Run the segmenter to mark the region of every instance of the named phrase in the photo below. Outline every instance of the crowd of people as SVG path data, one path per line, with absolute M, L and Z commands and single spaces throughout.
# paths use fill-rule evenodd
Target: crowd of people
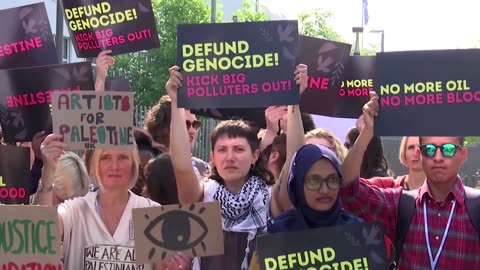
M 301 113 L 299 105 L 269 107 L 265 111 L 266 127 L 263 131 L 243 120 L 222 120 L 211 132 L 212 147 L 209 162 L 192 156 L 192 149 L 201 123 L 191 111 L 177 106 L 177 92 L 183 83 L 181 70 L 175 66 L 169 69 L 170 76 L 165 87 L 168 95 L 162 96 L 146 115 L 145 129 L 136 129 L 134 133 L 136 147 L 132 150 L 87 150 L 81 158 L 69 150 L 59 134 L 37 133 L 30 145 L 32 150 L 31 181 L 32 204 L 56 206 L 63 251 L 64 269 L 81 269 L 84 258 L 83 249 L 93 245 L 110 245 L 133 248 L 130 223 L 133 208 L 184 203 L 219 201 L 221 208 L 224 248 L 224 255 L 199 258 L 193 258 L 179 252 L 153 264 L 146 264 L 144 269 L 237 269 L 246 270 L 258 263 L 252 259 L 256 251 L 255 239 L 260 235 L 379 221 L 384 225 L 386 249 L 393 269 L 477 269 L 480 265 L 479 221 L 470 212 L 468 205 L 479 194 L 463 185 L 458 172 L 469 154 L 462 137 L 404 137 L 399 150 L 399 159 L 408 170 L 408 174 L 393 178 L 384 155 L 380 138 L 373 136 L 374 118 L 379 112 L 378 96 L 372 92 L 355 127 L 347 132 L 344 145 L 331 131 L 315 126 L 310 115 Z M 105 50 L 96 59 L 96 91 L 103 91 L 108 68 L 116 62 Z M 307 89 L 308 66 L 301 64 L 296 67 L 293 77 L 301 93 Z M 403 213 L 402 202 L 410 198 L 414 205 L 412 213 Z M 406 223 L 401 223 L 403 215 L 410 215 Z

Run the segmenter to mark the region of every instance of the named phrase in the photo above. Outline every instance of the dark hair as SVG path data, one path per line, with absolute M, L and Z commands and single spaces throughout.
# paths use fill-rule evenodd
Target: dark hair
M 464 145 L 465 137 L 457 137 L 457 139 L 459 143 L 459 145 L 463 147 Z M 423 138 L 426 138 L 426 136 L 422 137 L 419 137 L 419 144 L 422 145 L 422 142 Z
M 137 147 L 139 151 L 149 151 L 151 152 L 153 156 L 157 156 L 167 151 L 166 150 L 162 145 L 161 145 L 155 142 L 150 134 L 146 131 L 142 129 L 136 128 L 134 130 L 134 136 Z
M 150 160 L 146 167 L 144 171 L 146 180 L 146 188 L 144 193 L 151 199 L 163 205 L 177 204 L 179 203 L 178 192 L 177 188 L 175 175 L 173 170 L 173 166 L 170 154 L 163 154 L 159 156 Z
M 271 145 L 268 147 L 266 147 L 270 149 L 269 153 L 268 151 L 268 155 L 269 155 L 271 151 L 277 151 L 280 155 L 280 162 L 279 166 L 281 169 L 286 161 L 286 134 L 284 133 L 281 134 L 276 136 L 273 141 Z
M 313 119 L 311 115 L 306 113 L 301 113 L 301 118 L 303 125 L 304 130 L 304 134 L 308 133 L 310 131 L 315 129 L 316 127 L 316 126 Z
M 221 136 L 226 135 L 230 138 L 245 138 L 250 146 L 252 152 L 259 150 L 259 140 L 255 131 L 253 127 L 247 124 L 241 120 L 227 120 L 219 123 L 214 129 L 211 134 L 211 139 L 212 151 L 214 151 L 215 145 L 217 141 Z M 266 163 L 263 158 L 259 157 L 253 169 L 249 171 L 249 176 L 256 176 L 262 178 L 268 184 L 274 184 L 274 178 L 272 174 L 268 171 Z M 219 175 L 217 170 L 214 165 L 210 178 L 222 184 L 224 183 L 223 178 Z
M 382 177 L 391 175 L 388 167 L 388 163 L 384 155 L 383 146 L 381 139 L 377 136 L 373 136 L 363 156 L 360 173 L 360 177 L 365 178 L 371 178 L 376 176 L 380 176 Z M 347 133 L 347 137 L 351 144 L 354 144 L 359 135 L 359 131 L 356 127 L 352 127 Z
M 163 95 L 160 99 L 147 113 L 144 122 L 145 127 L 148 132 L 152 137 L 154 141 L 167 147 L 169 147 L 170 143 L 170 133 L 171 111 L 171 98 L 167 95 Z

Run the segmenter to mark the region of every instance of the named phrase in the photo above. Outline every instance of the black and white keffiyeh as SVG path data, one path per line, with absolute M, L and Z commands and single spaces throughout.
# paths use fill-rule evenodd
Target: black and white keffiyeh
M 261 229 L 266 227 L 269 213 L 269 188 L 264 180 L 256 176 L 252 176 L 247 181 L 239 192 L 235 194 L 231 193 L 224 185 L 219 185 L 213 196 L 213 200 L 220 202 L 223 222 L 223 229 L 227 231 L 240 232 L 248 232 L 248 241 L 244 258 L 241 269 L 248 269 L 248 258 L 250 251 L 249 247 L 250 243 Z
M 266 226 L 268 211 L 268 187 L 264 180 L 253 175 L 243 186 L 239 193 L 233 194 L 223 185 L 219 186 L 213 196 L 214 200 L 220 202 L 222 214 L 224 229 L 227 230 L 233 229 L 233 231 L 244 231 L 234 229 L 244 229 L 249 230 Z

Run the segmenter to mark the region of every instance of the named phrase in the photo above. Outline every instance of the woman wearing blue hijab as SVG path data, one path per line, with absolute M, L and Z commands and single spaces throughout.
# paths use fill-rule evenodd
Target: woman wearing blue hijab
M 334 152 L 325 146 L 317 144 L 308 144 L 301 147 L 295 154 L 292 160 L 289 173 L 288 191 L 289 197 L 294 207 L 270 221 L 267 225 L 267 229 L 269 233 L 296 231 L 325 227 L 352 224 L 363 223 L 363 221 L 343 209 L 339 197 L 339 193 L 342 182 L 341 170 L 340 163 Z

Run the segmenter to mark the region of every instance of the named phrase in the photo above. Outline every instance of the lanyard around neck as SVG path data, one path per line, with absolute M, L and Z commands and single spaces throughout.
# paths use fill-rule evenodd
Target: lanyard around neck
M 438 264 L 438 260 L 442 251 L 446 240 L 453 216 L 456 204 L 456 200 L 453 201 L 453 203 L 445 230 L 443 234 L 442 240 L 434 260 L 433 257 L 429 238 L 429 234 L 428 219 L 426 203 L 426 199 L 423 201 L 424 219 L 425 235 L 426 239 L 428 252 L 430 261 L 431 269 L 434 270 L 436 267 L 437 262 Z

